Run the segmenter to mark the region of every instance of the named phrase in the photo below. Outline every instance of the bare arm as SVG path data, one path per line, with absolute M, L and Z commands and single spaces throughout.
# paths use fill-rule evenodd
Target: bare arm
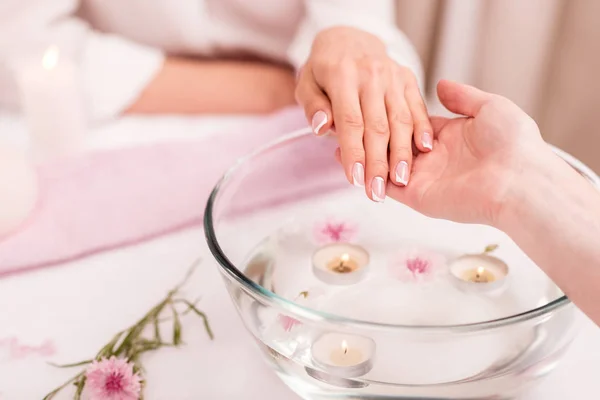
M 574 170 L 555 155 L 548 152 L 520 174 L 510 194 L 498 222 L 499 228 L 507 233 L 561 288 L 570 299 L 596 323 L 600 325 L 600 194 Z
M 257 62 L 203 60 L 176 58 L 167 58 L 162 69 L 143 91 L 139 98 L 126 112 L 131 113 L 220 114 L 223 113 L 266 113 L 294 103 L 295 78 L 292 71 L 284 67 Z

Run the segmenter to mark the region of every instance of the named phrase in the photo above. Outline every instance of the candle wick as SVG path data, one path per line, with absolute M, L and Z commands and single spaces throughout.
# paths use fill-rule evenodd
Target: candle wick
M 348 351 L 347 347 L 345 348 L 344 349 L 344 354 L 347 354 L 347 349 Z

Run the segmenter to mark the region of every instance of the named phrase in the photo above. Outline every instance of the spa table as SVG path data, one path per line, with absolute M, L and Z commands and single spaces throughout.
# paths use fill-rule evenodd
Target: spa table
M 66 363 L 88 358 L 116 332 L 134 321 L 181 279 L 190 263 L 200 255 L 204 260 L 185 291 L 191 299 L 201 295 L 199 307 L 208 314 L 216 337 L 213 343 L 208 339 L 199 320 L 185 316 L 183 337 L 187 345 L 179 349 L 166 349 L 145 357 L 148 383 L 145 400 L 241 399 L 246 400 L 290 400 L 298 398 L 284 386 L 262 361 L 249 336 L 236 315 L 206 244 L 200 227 L 131 247 L 123 248 L 49 269 L 19 275 L 0 280 L 0 400 L 36 400 L 71 376 L 73 371 L 57 369 L 47 365 L 47 361 Z M 553 374 L 521 400 L 538 400 L 591 399 L 600 397 L 600 329 L 583 316 L 581 329 L 572 346 Z M 186 118 L 167 117 L 154 119 L 130 118 L 96 129 L 90 136 L 89 146 L 95 148 L 117 147 L 171 138 L 186 140 L 243 125 L 249 118 Z M 23 345 L 37 345 L 51 340 L 56 350 L 53 356 L 29 355 L 19 358 L 11 358 L 7 338 L 15 337 Z M 0 116 L 0 138 L 26 145 L 20 121 L 9 116 Z M 72 398 L 65 393 L 57 399 Z

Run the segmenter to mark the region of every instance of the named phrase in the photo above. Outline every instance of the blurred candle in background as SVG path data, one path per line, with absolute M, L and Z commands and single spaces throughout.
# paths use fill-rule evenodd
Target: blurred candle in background
M 19 88 L 21 97 L 21 108 L 28 127 L 35 156 L 39 160 L 58 157 L 72 153 L 78 149 L 86 129 L 86 118 L 79 70 L 75 64 L 61 55 L 60 50 L 57 46 L 49 46 L 41 57 L 36 57 L 25 62 L 17 72 Z
M 38 193 L 38 187 L 37 174 L 26 152 L 17 149 L 5 143 L 0 142 L 0 240 L 6 235 L 11 233 L 22 225 L 32 212 L 36 204 Z

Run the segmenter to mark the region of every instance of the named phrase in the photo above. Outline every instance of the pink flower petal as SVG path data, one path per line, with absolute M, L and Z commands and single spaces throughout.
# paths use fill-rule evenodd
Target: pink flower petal
M 279 314 L 278 318 L 278 322 L 286 332 L 290 332 L 296 325 L 301 325 L 301 322 L 291 317 L 284 315 Z
M 316 242 L 322 245 L 331 243 L 342 242 L 350 242 L 355 238 L 358 231 L 357 225 L 349 221 L 340 221 L 330 218 L 324 221 L 316 223 L 313 230 Z
M 391 275 L 404 282 L 411 282 L 428 281 L 434 278 L 439 272 L 443 271 L 446 264 L 445 257 L 437 253 L 425 250 L 417 249 L 411 249 L 409 250 L 403 250 L 397 253 L 390 262 L 389 270 Z
M 99 361 L 95 360 L 86 370 L 86 386 L 90 395 L 90 400 L 139 400 L 141 389 L 141 378 L 138 372 L 133 372 L 134 364 L 122 358 L 117 358 L 113 356 L 109 359 L 104 358 Z

